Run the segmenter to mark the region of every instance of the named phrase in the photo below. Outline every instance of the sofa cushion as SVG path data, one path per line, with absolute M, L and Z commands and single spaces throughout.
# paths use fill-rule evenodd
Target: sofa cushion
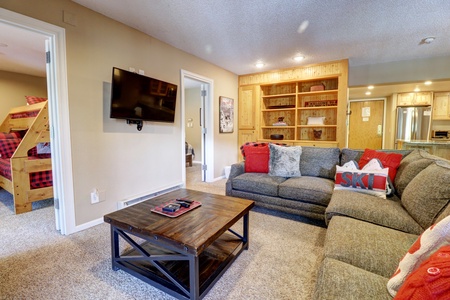
M 370 161 L 375 158 L 378 159 L 385 168 L 389 168 L 389 176 L 392 183 L 394 183 L 396 173 L 402 159 L 402 155 L 397 153 L 390 153 L 373 150 L 369 149 L 365 149 L 365 150 L 359 161 L 360 168 L 362 168 Z
M 421 150 L 415 150 L 403 158 L 397 171 L 394 187 L 395 187 L 396 193 L 399 197 L 402 197 L 403 192 L 406 187 L 410 182 L 416 175 L 427 167 L 433 162 L 439 158 L 431 155 L 425 151 Z
M 325 256 L 345 262 L 355 266 L 388 278 L 393 274 L 397 267 L 398 263 L 417 238 L 417 235 L 405 233 L 400 231 L 358 220 L 346 217 L 338 216 L 334 216 L 330 222 L 327 231 L 325 242 Z
M 270 153 L 269 164 L 269 175 L 272 176 L 293 177 L 297 177 L 301 176 L 300 167 L 300 160 L 302 149 L 300 146 L 289 147 L 285 147 L 273 144 L 269 144 Z
M 300 162 L 300 169 L 302 176 L 312 176 L 326 178 L 330 179 L 334 179 L 335 174 L 336 170 L 336 167 L 339 163 L 340 148 L 331 148 L 309 147 L 302 147 L 302 150 Z
M 381 276 L 340 261 L 329 258 L 325 258 L 320 267 L 314 293 L 312 299 L 317 300 L 355 299 L 362 300 L 371 300 L 375 299 L 380 300 L 393 300 L 386 289 L 387 278 Z
M 332 217 L 337 215 L 346 216 L 368 222 L 413 234 L 421 234 L 423 229 L 409 214 L 402 206 L 400 200 L 395 196 L 388 199 L 384 199 L 367 194 L 358 193 L 342 190 L 335 190 L 332 195 L 330 202 L 326 210 L 326 222 L 332 219 Z
M 426 260 L 431 254 L 435 252 L 441 247 L 445 245 L 450 245 L 450 215 L 438 223 L 430 227 L 420 235 L 412 246 L 408 250 L 399 264 L 394 274 L 387 284 L 388 291 L 393 296 L 395 296 L 398 290 L 412 272 L 418 268 L 420 264 Z
M 436 161 L 430 165 L 411 180 L 411 181 L 406 187 L 401 198 L 401 202 L 405 208 L 409 213 L 424 229 L 432 225 L 435 221 L 439 214 L 443 211 L 450 201 L 450 164 L 444 161 Z
M 270 176 L 268 174 L 260 173 L 244 173 L 232 179 L 232 188 L 238 190 L 259 194 L 263 194 L 269 196 L 278 196 L 278 185 L 286 180 L 284 177 Z
M 285 181 L 279 185 L 278 195 L 283 198 L 297 200 L 305 201 L 326 206 L 330 201 L 333 192 L 334 184 L 333 180 L 318 177 L 302 176 L 303 177 L 290 178 Z
M 269 157 L 270 153 L 268 144 L 264 145 L 260 144 L 261 146 L 248 145 L 244 146 L 245 156 L 245 172 L 252 173 L 256 172 L 257 173 L 268 173 L 269 169 Z
M 439 215 L 436 219 L 436 223 L 440 221 L 446 217 L 450 215 L 450 204 L 448 204 L 445 208 Z

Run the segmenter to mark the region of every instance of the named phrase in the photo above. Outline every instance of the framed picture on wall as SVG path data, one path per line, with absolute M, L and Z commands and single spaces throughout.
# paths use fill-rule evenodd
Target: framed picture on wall
M 233 133 L 234 127 L 234 100 L 226 97 L 220 96 L 219 99 L 219 132 L 222 133 Z

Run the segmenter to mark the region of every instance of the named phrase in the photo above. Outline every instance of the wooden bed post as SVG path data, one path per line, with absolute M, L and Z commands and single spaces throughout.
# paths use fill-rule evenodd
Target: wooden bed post
M 26 160 L 28 160 L 28 157 L 19 158 L 11 159 L 12 175 L 13 190 L 14 202 L 14 206 L 15 214 L 18 214 L 28 212 L 32 210 L 32 203 L 28 202 L 27 191 L 31 189 L 30 184 L 29 174 L 24 169 L 24 165 Z

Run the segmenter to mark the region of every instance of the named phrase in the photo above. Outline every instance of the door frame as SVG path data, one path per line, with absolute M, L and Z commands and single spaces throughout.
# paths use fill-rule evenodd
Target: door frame
M 73 188 L 70 128 L 68 96 L 65 29 L 61 27 L 17 13 L 1 8 L 0 9 L 0 22 L 26 30 L 38 33 L 44 36 L 48 39 L 48 44 L 50 52 L 50 61 L 47 66 L 48 71 L 47 80 L 50 127 L 50 135 L 52 158 L 53 187 L 55 204 L 55 225 L 62 235 L 67 235 L 76 231 L 75 224 L 74 197 Z
M 387 98 L 383 97 L 379 97 L 379 98 L 356 99 L 349 100 L 347 103 L 347 108 L 346 125 L 347 123 L 346 130 L 346 143 L 345 147 L 349 148 L 348 147 L 349 143 L 349 135 L 350 119 L 351 109 L 350 111 L 350 106 L 352 102 L 358 102 L 379 101 L 383 101 L 383 111 L 382 132 L 382 149 L 384 149 L 385 145 L 385 137 L 386 137 L 385 133 L 386 127 L 385 129 L 386 119 L 386 104 Z
M 209 182 L 214 181 L 214 104 L 213 99 L 214 81 L 211 79 L 198 74 L 181 69 L 181 132 L 182 139 L 181 143 L 182 147 L 182 163 L 183 167 L 182 178 L 184 185 L 186 185 L 186 175 L 185 152 L 185 143 L 186 139 L 185 128 L 186 124 L 185 115 L 185 89 L 184 82 L 186 78 L 198 81 L 205 87 L 206 91 L 205 107 L 202 108 L 205 118 L 204 123 L 206 126 L 207 131 L 204 140 L 202 137 L 202 149 L 200 150 L 202 154 L 202 164 L 207 166 L 206 172 L 204 172 L 205 176 L 204 181 Z

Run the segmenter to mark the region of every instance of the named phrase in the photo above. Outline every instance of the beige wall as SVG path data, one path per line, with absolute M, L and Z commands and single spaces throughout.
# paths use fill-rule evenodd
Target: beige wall
M 47 87 L 46 78 L 27 75 L 10 72 L 0 71 L 0 122 L 3 121 L 10 109 L 14 107 L 26 105 L 27 104 L 25 96 L 30 96 L 47 97 Z
M 30 0 L 26 1 L 2 0 L 0 6 L 7 9 L 65 28 L 66 32 L 69 108 L 71 132 L 76 226 L 99 218 L 116 209 L 117 202 L 146 194 L 182 183 L 184 147 L 181 142 L 180 87 L 180 70 L 182 69 L 214 80 L 214 137 L 215 149 L 214 176 L 218 177 L 223 171 L 223 167 L 232 163 L 237 155 L 237 134 L 218 135 L 218 96 L 226 96 L 237 99 L 237 76 L 234 74 L 161 42 L 138 31 L 103 16 L 67 0 Z M 109 99 L 111 76 L 111 70 L 113 66 L 125 69 L 132 68 L 144 70 L 146 75 L 177 84 L 179 88 L 178 92 L 175 124 L 145 122 L 143 130 L 138 133 L 136 126 L 126 125 L 125 120 L 109 119 Z M 90 205 L 90 194 L 94 187 L 104 192 L 106 201 Z M 76 26 L 62 22 L 64 11 L 69 12 L 76 17 Z

